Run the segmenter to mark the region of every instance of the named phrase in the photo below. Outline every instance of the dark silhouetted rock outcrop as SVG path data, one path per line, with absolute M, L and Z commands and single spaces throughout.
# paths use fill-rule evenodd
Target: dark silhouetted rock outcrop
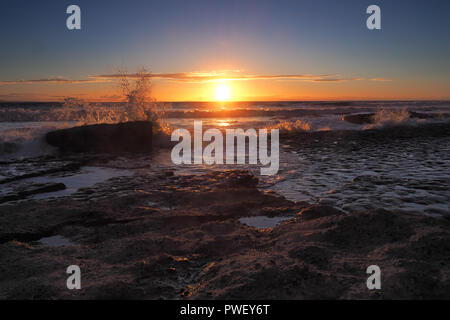
M 373 118 L 374 114 L 351 114 L 349 115 L 345 115 L 343 118 L 343 120 L 349 122 L 349 123 L 360 124 L 364 124 L 373 123 Z
M 63 152 L 106 152 L 110 153 L 125 152 L 146 152 L 151 151 L 152 145 L 152 123 L 145 121 L 135 121 L 116 124 L 103 124 L 83 126 L 66 129 L 58 130 L 47 133 L 46 138 L 46 142 L 51 145 L 57 147 Z

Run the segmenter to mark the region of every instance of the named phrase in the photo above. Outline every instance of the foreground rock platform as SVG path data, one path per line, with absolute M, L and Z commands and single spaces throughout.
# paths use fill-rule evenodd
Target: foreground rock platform
M 165 173 L 137 175 L 133 177 L 116 178 L 110 184 L 79 191 L 71 197 L 45 201 L 26 201 L 12 205 L 0 205 L 0 299 L 291 299 L 450 299 L 450 220 L 444 217 L 434 218 L 384 210 L 363 211 L 346 213 L 329 206 L 313 206 L 303 202 L 292 202 L 272 192 L 263 192 L 257 189 L 258 179 L 246 172 L 233 170 L 194 176 L 178 176 Z M 262 215 L 270 216 L 292 216 L 291 220 L 271 229 L 257 229 L 240 223 L 238 218 Z M 366 267 L 376 264 L 382 269 L 382 289 L 370 291 L 366 286 Z M 82 290 L 68 290 L 66 268 L 71 264 L 79 265 L 82 273 Z M 63 235 L 72 245 L 50 247 L 39 243 L 39 238 Z

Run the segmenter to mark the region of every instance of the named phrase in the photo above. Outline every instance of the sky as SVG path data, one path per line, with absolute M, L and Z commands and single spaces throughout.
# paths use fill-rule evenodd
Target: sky
M 41 1 L 2 0 L 0 4 L 0 101 L 57 101 L 69 97 L 101 101 L 119 101 L 121 97 L 117 84 L 119 70 L 131 76 L 142 67 L 151 72 L 153 87 L 152 95 L 159 101 L 208 101 L 217 99 L 217 87 L 226 87 L 231 100 L 333 100 L 450 99 L 450 0 L 377 0 L 293 0 L 238 0 L 205 0 L 103 1 L 71 0 Z M 66 26 L 66 8 L 74 3 L 81 8 L 81 30 L 68 30 Z M 367 6 L 377 4 L 381 10 L 381 30 L 369 30 L 366 26 Z

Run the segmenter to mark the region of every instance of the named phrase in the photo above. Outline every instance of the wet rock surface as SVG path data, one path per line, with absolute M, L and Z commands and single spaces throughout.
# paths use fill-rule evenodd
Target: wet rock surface
M 178 176 L 174 174 L 148 172 L 131 177 L 119 177 L 93 187 L 81 190 L 69 197 L 37 201 L 25 201 L 0 207 L 0 298 L 17 299 L 198 299 L 226 298 L 231 299 L 311 299 L 450 298 L 450 220 L 444 217 L 437 218 L 380 210 L 353 211 L 346 213 L 329 206 L 311 206 L 304 202 L 292 202 L 276 194 L 257 190 L 257 178 L 244 171 L 229 170 L 199 175 Z M 291 214 L 294 218 L 274 228 L 261 230 L 240 223 L 239 218 L 263 215 L 277 216 Z M 369 291 L 366 286 L 366 267 L 378 264 L 382 271 L 382 290 Z M 82 290 L 68 290 L 66 268 L 74 264 L 80 266 L 82 274 Z M 58 236 L 68 240 L 62 246 L 48 246 L 38 240 Z
M 450 215 L 450 190 L 447 185 L 450 178 L 450 124 L 433 124 L 429 125 L 390 127 L 360 131 L 341 131 L 288 134 L 279 138 L 288 146 L 279 158 L 289 174 L 282 175 L 281 179 L 273 181 L 272 189 L 293 200 L 302 200 L 323 205 L 330 205 L 346 212 L 358 210 L 372 210 L 383 208 L 394 211 L 400 210 L 412 213 L 432 215 Z
M 38 194 L 58 191 L 66 189 L 66 186 L 62 183 L 44 183 L 40 184 L 34 184 L 23 186 L 19 190 L 15 190 L 15 192 L 12 192 L 0 197 L 0 204 L 6 202 L 20 200 L 22 200 L 30 196 Z
M 350 114 L 343 116 L 343 120 L 354 124 L 370 124 L 375 122 L 376 121 L 375 117 L 376 113 L 363 113 L 359 114 Z M 422 113 L 411 111 L 409 113 L 409 117 L 411 118 L 422 119 L 431 119 L 444 117 L 443 115 L 426 113 Z
M 79 170 L 84 163 L 86 163 L 86 158 L 84 159 L 76 158 L 78 159 L 63 159 L 51 157 L 39 157 L 39 158 L 9 161 L 0 162 L 0 185 L 18 181 L 30 178 L 59 173 L 64 173 L 73 172 Z

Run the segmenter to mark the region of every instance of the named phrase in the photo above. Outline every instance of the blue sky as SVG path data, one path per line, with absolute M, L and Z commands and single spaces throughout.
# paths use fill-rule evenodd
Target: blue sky
M 240 70 L 242 74 L 261 75 L 304 74 L 338 74 L 341 79 L 380 78 L 392 80 L 391 85 L 398 85 L 404 92 L 406 84 L 412 84 L 414 88 L 426 87 L 423 97 L 449 97 L 450 69 L 450 1 L 367 1 L 363 0 L 269 1 L 260 0 L 220 1 L 181 0 L 151 1 L 40 1 L 2 0 L 0 7 L 0 34 L 2 42 L 0 53 L 0 81 L 44 79 L 59 77 L 70 79 L 86 79 L 90 76 L 115 73 L 119 67 L 133 70 L 143 65 L 155 73 L 206 72 L 214 70 Z M 82 14 L 82 30 L 72 31 L 66 29 L 66 7 L 71 4 L 80 5 Z M 372 4 L 380 5 L 382 14 L 382 30 L 372 31 L 366 28 L 366 8 Z M 0 84 L 0 95 L 15 91 L 36 93 L 41 87 L 19 84 Z M 290 92 L 294 89 L 288 83 L 286 90 Z M 357 85 L 354 90 L 360 90 L 361 85 Z

